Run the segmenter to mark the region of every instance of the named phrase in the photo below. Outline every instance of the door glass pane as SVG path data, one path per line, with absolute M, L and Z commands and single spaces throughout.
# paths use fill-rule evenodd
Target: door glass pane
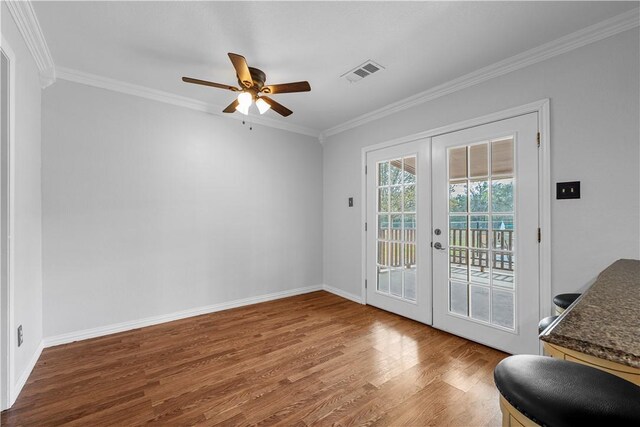
M 389 221 L 389 216 L 384 214 L 382 215 L 378 215 L 378 238 L 381 239 L 388 239 L 390 222 Z
M 467 178 L 467 147 L 461 147 L 459 148 L 455 148 L 449 149 L 449 179 Z
M 482 286 L 470 286 L 471 317 L 474 319 L 489 322 L 490 320 L 490 288 Z
M 489 285 L 490 281 L 489 252 L 484 250 L 469 250 L 469 267 L 470 281 L 476 283 Z
M 474 145 L 469 147 L 469 165 L 470 177 L 483 177 L 488 175 L 488 143 Z
M 402 212 L 402 186 L 391 186 L 390 189 L 390 212 Z
M 504 174 L 513 175 L 513 167 L 514 163 L 513 150 L 513 137 L 510 137 L 492 141 L 491 153 L 491 162 L 492 166 L 491 171 L 492 175 Z
M 507 258 L 508 262 L 505 264 L 509 264 L 513 267 L 511 269 L 503 268 L 505 269 L 495 268 L 492 269 L 492 282 L 493 286 L 503 287 L 511 289 L 515 288 L 514 287 L 514 278 L 515 258 L 512 253 L 502 253 L 501 258 Z
M 399 241 L 403 240 L 401 235 L 403 226 L 402 217 L 401 214 L 394 214 L 390 216 L 391 220 L 390 240 Z
M 379 188 L 378 191 L 378 212 L 389 212 L 389 190 L 388 186 L 383 188 Z
M 449 232 L 450 236 L 449 241 L 450 246 L 467 246 L 467 215 L 450 215 L 449 220 Z
M 406 185 L 404 188 L 404 212 L 415 212 L 416 208 L 416 196 L 415 185 Z
M 414 244 L 405 244 L 404 247 L 404 256 L 403 260 L 404 262 L 404 266 L 407 268 L 411 268 L 415 267 L 416 263 L 416 245 Z
M 467 261 L 468 249 L 461 249 L 453 248 L 449 250 L 450 256 L 450 277 L 457 280 L 468 281 L 468 268 Z
M 489 202 L 489 198 L 488 181 L 484 180 L 482 181 L 471 181 L 469 187 L 469 208 L 470 212 L 488 212 Z
M 388 293 L 389 291 L 389 272 L 388 268 L 384 267 L 378 266 L 378 277 L 377 290 L 384 293 Z
M 514 245 L 515 232 L 514 229 L 514 215 L 492 215 L 493 241 L 493 248 L 499 250 L 514 250 Z
M 449 237 L 449 309 L 453 313 L 501 327 L 513 328 L 514 301 L 517 290 L 516 276 L 514 220 L 515 216 L 514 137 L 506 136 L 489 142 L 448 149 L 449 169 L 448 193 Z
M 404 176 L 402 170 L 402 162 L 401 158 L 396 160 L 390 160 L 390 185 L 398 184 L 402 184 Z
M 408 242 L 416 242 L 416 214 L 404 214 L 404 234 L 405 232 L 404 240 Z
M 389 288 L 389 255 L 388 242 L 384 241 L 378 241 L 377 248 L 377 290 L 384 292 L 388 292 Z
M 492 187 L 491 191 L 492 195 L 492 212 L 513 212 L 514 208 L 513 189 L 513 181 L 512 177 L 507 179 L 498 179 L 492 181 Z
M 379 241 L 378 243 L 377 264 L 382 267 L 387 267 L 389 264 L 388 251 L 389 253 L 388 247 L 388 243 L 383 241 Z
M 403 164 L 404 170 L 404 184 L 412 184 L 416 182 L 416 156 L 411 157 L 406 157 L 403 159 L 404 165 Z
M 454 313 L 466 316 L 468 315 L 468 302 L 467 289 L 468 285 L 466 283 L 450 282 L 450 311 Z
M 389 244 L 390 250 L 390 259 L 389 263 L 391 267 L 400 267 L 402 264 L 402 243 L 392 242 Z
M 469 239 L 470 237 L 469 246 L 471 247 L 484 249 L 488 248 L 489 236 L 488 230 L 489 226 L 488 222 L 490 217 L 487 215 L 471 215 L 469 222 Z
M 389 185 L 389 163 L 387 162 L 381 162 L 379 163 L 378 164 L 378 186 L 384 186 Z
M 411 301 L 417 301 L 417 260 L 416 256 L 417 248 L 417 195 L 416 156 L 409 156 L 399 159 L 394 159 L 378 163 L 378 229 L 377 233 L 378 245 L 378 278 L 376 291 Z
M 450 183 L 449 188 L 449 212 L 467 212 L 467 182 L 465 181 L 463 182 L 458 182 Z
M 403 273 L 402 269 L 392 269 L 390 277 L 390 290 L 392 295 L 402 297 L 402 279 Z
M 494 289 L 492 292 L 492 323 L 496 325 L 508 328 L 513 329 L 514 325 L 514 294 L 513 292 Z
M 406 268 L 404 271 L 404 298 L 412 301 L 416 301 L 416 270 L 415 265 L 410 268 Z

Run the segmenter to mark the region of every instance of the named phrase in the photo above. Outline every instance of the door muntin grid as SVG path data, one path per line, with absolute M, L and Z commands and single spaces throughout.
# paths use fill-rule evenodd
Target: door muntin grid
M 376 171 L 376 188 L 377 200 L 376 204 L 377 220 L 376 252 L 377 268 L 376 292 L 413 303 L 417 303 L 417 183 L 416 154 L 399 158 L 377 162 Z
M 448 182 L 448 233 L 449 237 L 448 278 L 448 313 L 508 331 L 515 332 L 516 255 L 515 246 L 516 239 L 515 226 L 515 135 L 511 135 L 466 145 L 447 148 Z

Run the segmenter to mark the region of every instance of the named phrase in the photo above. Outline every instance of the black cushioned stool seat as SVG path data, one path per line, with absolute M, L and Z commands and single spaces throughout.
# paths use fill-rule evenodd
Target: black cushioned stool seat
M 501 395 L 514 407 L 524 415 L 537 424 L 554 427 L 585 425 L 604 426 L 640 425 L 640 387 L 619 377 L 585 365 L 544 356 L 519 355 L 506 358 L 497 365 L 494 372 L 494 380 Z
M 557 316 L 551 316 L 543 318 L 539 323 L 538 326 L 539 333 L 542 333 L 552 322 L 556 320 L 559 316 L 555 315 Z
M 556 295 L 553 299 L 554 304 L 559 307 L 565 310 L 582 294 L 579 293 L 568 293 Z

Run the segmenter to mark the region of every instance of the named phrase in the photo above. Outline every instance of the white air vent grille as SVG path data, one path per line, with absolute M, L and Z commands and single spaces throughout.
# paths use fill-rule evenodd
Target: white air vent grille
M 342 75 L 341 74 L 341 78 L 345 78 L 351 83 L 355 83 L 372 74 L 385 69 L 381 65 L 374 62 L 374 61 L 369 60 Z

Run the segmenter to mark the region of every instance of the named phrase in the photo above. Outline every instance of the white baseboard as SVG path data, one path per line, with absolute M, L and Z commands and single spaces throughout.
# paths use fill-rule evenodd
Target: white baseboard
M 13 405 L 22 390 L 35 366 L 44 348 L 44 340 L 41 340 L 33 355 L 25 369 L 20 376 L 17 381 L 13 386 L 10 392 L 9 401 L 9 408 Z
M 324 284 L 322 287 L 323 290 L 360 304 L 365 304 L 362 297 L 340 289 Z
M 307 287 L 299 288 L 231 301 L 202 307 L 195 308 L 157 316 L 94 328 L 82 330 L 45 338 L 44 343 L 45 348 L 87 339 L 99 337 L 116 333 L 186 318 L 220 311 L 249 305 L 303 294 L 316 291 L 323 290 L 323 285 L 316 285 Z

